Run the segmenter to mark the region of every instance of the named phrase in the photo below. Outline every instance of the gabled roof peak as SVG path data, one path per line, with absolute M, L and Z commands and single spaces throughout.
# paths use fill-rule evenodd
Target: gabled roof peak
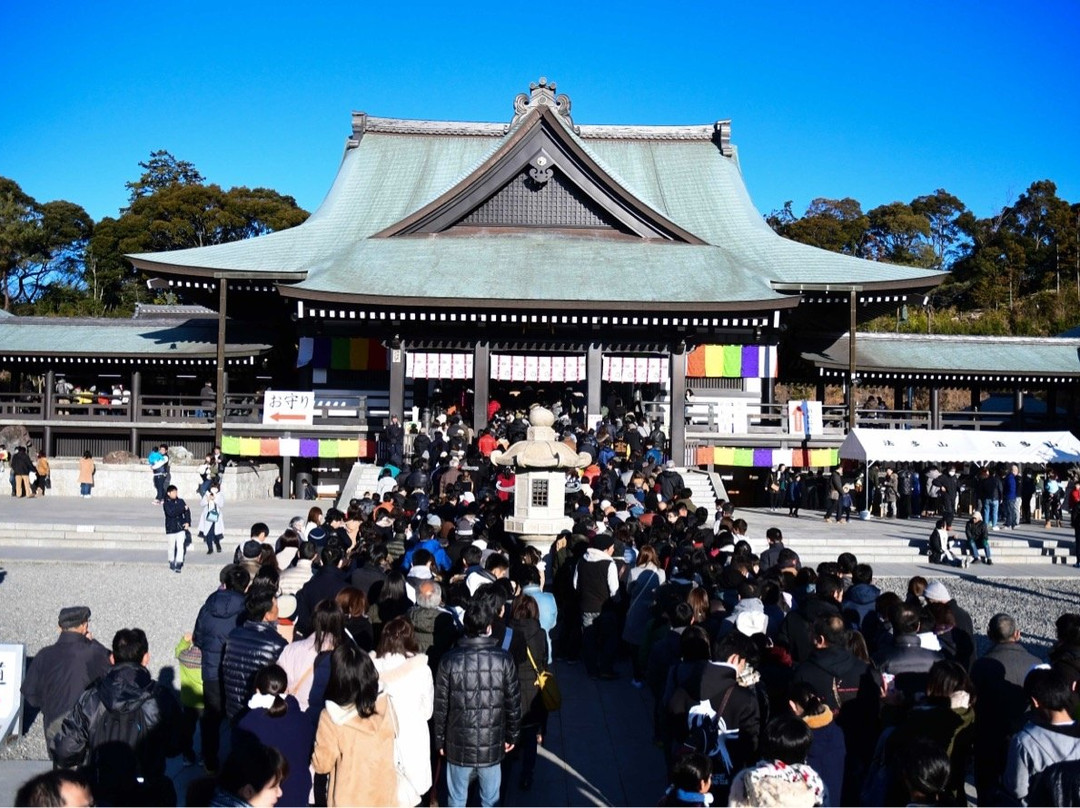
M 730 141 L 731 131 L 731 119 L 704 124 L 678 125 L 632 125 L 620 124 L 576 125 L 571 116 L 571 99 L 565 94 L 557 93 L 557 84 L 541 76 L 538 82 L 530 83 L 530 93 L 518 93 L 513 102 L 513 116 L 509 123 L 491 122 L 447 121 L 382 117 L 372 116 L 362 111 L 354 111 L 352 115 L 352 134 L 347 143 L 347 148 L 355 148 L 365 133 L 411 135 L 484 137 L 499 138 L 505 136 L 515 129 L 531 111 L 549 107 L 573 133 L 585 140 L 713 141 L 725 156 L 730 158 L 735 153 Z
M 516 127 L 531 110 L 548 107 L 566 119 L 566 122 L 575 133 L 579 133 L 579 128 L 574 125 L 570 114 L 571 106 L 571 99 L 565 94 L 556 94 L 557 87 L 555 82 L 550 82 L 544 77 L 540 77 L 539 82 L 530 83 L 530 94 L 520 93 L 514 99 L 514 116 L 509 125 L 507 131 Z

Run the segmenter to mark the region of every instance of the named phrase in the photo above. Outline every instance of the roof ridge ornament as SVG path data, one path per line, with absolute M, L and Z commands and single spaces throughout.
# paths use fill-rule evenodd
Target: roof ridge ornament
M 579 128 L 574 124 L 570 114 L 571 106 L 571 99 L 565 94 L 557 94 L 557 84 L 553 81 L 549 82 L 545 77 L 541 76 L 538 82 L 530 83 L 530 93 L 519 93 L 514 100 L 514 116 L 506 128 L 507 132 L 515 128 L 530 111 L 543 107 L 548 107 L 566 119 L 570 127 L 576 134 L 580 134 Z

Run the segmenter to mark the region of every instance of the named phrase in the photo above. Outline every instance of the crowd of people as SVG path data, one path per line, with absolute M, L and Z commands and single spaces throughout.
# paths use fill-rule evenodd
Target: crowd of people
M 905 592 L 881 591 L 869 566 L 847 553 L 814 569 L 803 566 L 777 526 L 767 531 L 768 548 L 756 556 L 746 538 L 747 524 L 728 502 L 698 508 L 678 472 L 641 430 L 621 425 L 571 436 L 577 451 L 595 452 L 595 464 L 567 477 L 566 500 L 573 527 L 541 549 L 504 530 L 514 487 L 488 460 L 499 441 L 512 442 L 516 420 L 472 436 L 452 417 L 387 463 L 376 489 L 351 501 L 345 510 L 314 508 L 279 532 L 257 522 L 231 558 L 179 646 L 180 700 L 149 675 L 147 637 L 138 628 L 117 631 L 108 650 L 92 639 L 85 606 L 61 611 L 59 641 L 36 657 L 23 686 L 28 703 L 42 707 L 48 750 L 58 769 L 23 786 L 18 804 L 45 804 L 43 794 L 91 795 L 101 804 L 174 805 L 178 795 L 164 771 L 167 757 L 181 755 L 211 773 L 188 786 L 187 805 L 428 805 L 465 805 L 474 782 L 482 805 L 498 805 L 510 776 L 522 791 L 532 789 L 551 711 L 560 707 L 555 665 L 579 663 L 598 689 L 621 677 L 651 694 L 652 720 L 641 728 L 662 751 L 670 785 L 665 793 L 636 797 L 667 805 L 762 805 L 963 804 L 970 769 L 981 804 L 1056 804 L 1080 799 L 1080 727 L 1073 720 L 1080 667 L 1080 614 L 1062 614 L 1049 665 L 1024 650 L 1015 618 L 998 613 L 984 629 L 991 647 L 980 657 L 975 625 L 941 580 L 911 579 Z

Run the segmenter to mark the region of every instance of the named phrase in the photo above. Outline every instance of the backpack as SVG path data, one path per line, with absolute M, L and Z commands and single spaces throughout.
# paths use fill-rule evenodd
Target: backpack
M 89 736 L 90 766 L 97 782 L 101 784 L 129 784 L 137 778 L 146 776 L 143 767 L 146 743 L 152 727 L 156 722 L 156 709 L 151 710 L 149 715 L 147 707 L 157 708 L 153 698 L 148 698 L 133 709 L 125 711 L 111 711 L 103 707 L 101 719 L 91 725 Z

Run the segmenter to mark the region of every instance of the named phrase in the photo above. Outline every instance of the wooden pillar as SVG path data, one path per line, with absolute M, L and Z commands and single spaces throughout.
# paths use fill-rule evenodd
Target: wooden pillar
M 589 344 L 587 352 L 586 374 L 587 378 L 586 417 L 586 428 L 594 428 L 601 415 L 602 350 L 602 345 L 594 342 Z
M 940 407 L 940 388 L 936 386 L 929 387 L 930 409 L 930 429 L 940 429 L 942 421 Z
M 1058 390 L 1056 386 L 1052 384 L 1047 387 L 1046 406 L 1047 417 L 1046 426 L 1056 428 L 1059 423 L 1058 408 Z
M 219 292 L 219 300 L 216 354 L 216 391 L 214 441 L 216 445 L 220 445 L 222 441 L 225 403 L 225 359 L 227 304 L 227 278 L 218 276 Z
M 1013 389 L 1013 410 L 1014 418 L 1019 427 L 1023 428 L 1024 424 L 1023 404 L 1024 402 L 1024 391 L 1018 386 Z
M 52 438 L 52 428 L 50 423 L 54 416 L 55 406 L 55 373 L 50 368 L 45 375 L 43 397 L 43 413 L 45 424 L 43 431 L 43 450 L 47 456 L 51 457 L 53 453 Z
M 490 374 L 490 348 L 487 342 L 477 342 L 474 346 L 474 377 L 473 384 L 474 394 L 472 427 L 475 434 L 479 434 L 480 430 L 488 426 L 487 409 L 489 402 Z
M 855 428 L 857 415 L 856 376 L 857 371 L 856 364 L 857 297 L 859 291 L 855 286 L 849 290 L 849 341 L 848 372 L 848 430 Z
M 820 376 L 816 384 L 816 400 L 824 404 L 826 397 L 826 385 L 823 377 Z
M 129 392 L 130 396 L 130 401 L 129 420 L 133 423 L 138 422 L 142 407 L 141 372 L 135 369 L 131 375 Z
M 133 424 L 138 422 L 142 407 L 141 371 L 135 370 L 131 374 L 130 387 L 130 420 Z M 130 428 L 130 438 L 131 452 L 137 456 L 141 455 L 139 431 L 135 425 Z
M 404 349 L 400 346 L 391 348 L 390 358 L 389 409 L 389 415 L 398 415 L 399 421 L 404 422 L 405 357 Z
M 893 410 L 904 410 L 908 408 L 904 406 L 904 387 L 898 384 L 894 386 L 893 393 Z
M 670 436 L 670 456 L 677 466 L 685 465 L 686 447 L 686 344 L 681 342 L 671 348 L 669 360 L 671 409 Z
M 289 499 L 292 490 L 291 473 L 291 456 L 283 456 L 282 479 L 282 499 Z

